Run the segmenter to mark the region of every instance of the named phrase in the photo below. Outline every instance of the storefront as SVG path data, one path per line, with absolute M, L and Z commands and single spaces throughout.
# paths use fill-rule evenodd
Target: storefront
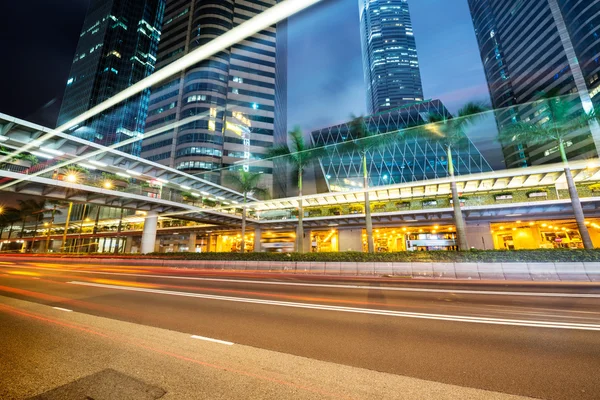
M 582 240 L 576 225 L 575 221 L 568 220 L 562 221 L 519 221 L 491 224 L 491 231 L 493 236 L 495 249 L 517 250 L 522 249 L 536 249 L 569 248 L 576 249 L 583 248 Z M 593 240 L 597 242 L 600 236 L 596 227 L 600 227 L 595 222 L 587 221 L 588 228 Z
M 373 235 L 375 252 L 423 251 L 444 250 L 456 250 L 456 235 L 454 226 L 435 226 L 415 227 L 410 227 L 382 228 L 374 230 Z M 363 251 L 367 251 L 367 234 L 363 230 Z

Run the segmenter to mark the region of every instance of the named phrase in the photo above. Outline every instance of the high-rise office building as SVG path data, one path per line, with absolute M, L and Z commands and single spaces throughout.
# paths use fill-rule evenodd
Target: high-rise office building
M 165 0 L 92 0 L 87 13 L 68 80 L 57 124 L 61 125 L 153 73 L 163 17 Z M 105 145 L 111 145 L 133 137 L 139 137 L 143 134 L 149 98 L 148 90 L 104 112 L 83 124 L 73 128 L 70 132 L 85 139 Z M 128 152 L 139 155 L 142 145 L 138 142 L 127 147 Z
M 574 112 L 583 110 L 588 111 L 600 102 L 600 0 L 541 0 L 533 1 L 511 0 L 469 0 L 470 7 L 483 64 L 499 128 L 504 129 L 513 122 L 524 121 L 543 123 L 546 116 L 541 103 L 534 103 L 530 106 L 518 106 L 539 100 L 541 92 L 557 92 L 573 102 Z M 518 144 L 504 147 L 506 167 L 515 167 L 560 161 L 559 151 L 553 144 L 530 146 Z M 584 158 L 597 156 L 600 140 L 599 131 L 593 127 L 573 132 L 566 144 L 568 158 Z
M 423 100 L 423 93 L 415 40 L 409 11 L 408 0 L 359 0 L 361 33 L 364 71 L 367 90 L 367 107 L 370 114 Z
M 285 111 L 285 102 L 277 103 L 275 91 L 285 85 L 285 71 L 278 71 L 278 64 L 285 62 L 275 58 L 278 47 L 278 29 L 281 25 L 268 28 L 197 64 L 153 88 L 146 127 L 148 135 L 143 142 L 142 157 L 194 174 L 215 182 L 221 182 L 222 169 L 240 168 L 265 174 L 261 184 L 272 187 L 272 162 L 264 159 L 269 148 L 273 146 L 275 133 L 276 109 Z M 276 4 L 277 0 L 168 0 L 157 60 L 157 68 L 163 67 Z M 186 119 L 190 121 L 154 136 L 150 131 Z M 285 118 L 279 118 L 277 130 L 285 122 Z

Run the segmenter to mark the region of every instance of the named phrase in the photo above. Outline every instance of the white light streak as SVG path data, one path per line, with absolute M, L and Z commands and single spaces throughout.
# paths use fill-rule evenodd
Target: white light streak
M 65 153 L 62 151 L 54 149 L 47 147 L 40 147 L 40 150 L 46 153 L 53 154 L 59 156 L 63 156 Z
M 141 176 L 142 174 L 136 171 L 130 170 L 126 170 L 126 173 L 133 176 Z
M 79 165 L 84 168 L 91 170 L 96 170 L 96 167 L 89 164 L 81 163 Z
M 89 163 L 92 164 L 93 164 L 100 167 L 107 167 L 107 164 L 99 161 L 92 160 L 88 160 Z
M 33 151 L 32 150 L 31 154 L 36 156 L 36 157 L 48 159 L 52 159 L 55 157 L 52 155 L 46 154 L 41 152 Z
M 116 175 L 127 178 L 131 178 L 131 176 L 127 174 L 118 172 L 117 171 Z

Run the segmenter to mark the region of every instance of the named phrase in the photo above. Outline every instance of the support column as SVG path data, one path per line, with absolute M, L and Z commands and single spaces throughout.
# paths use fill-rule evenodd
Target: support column
M 212 238 L 212 234 L 208 233 L 207 236 L 207 248 L 206 252 L 211 252 L 212 250 L 212 244 L 213 240 Z
M 191 232 L 188 241 L 188 252 L 195 252 L 196 250 L 197 235 L 195 232 Z
M 363 252 L 363 244 L 362 231 L 361 227 L 356 229 L 338 229 L 339 249 L 340 252 L 352 251 L 357 252 Z
M 261 239 L 262 233 L 260 228 L 258 227 L 257 226 L 254 230 L 254 252 L 262 252 L 261 243 Z
M 304 252 L 309 253 L 307 252 L 312 252 L 312 231 L 309 229 L 305 229 L 303 233 L 303 238 Z
M 494 244 L 493 237 L 491 231 L 491 227 L 490 223 L 480 223 L 478 224 L 466 224 L 466 229 L 467 243 L 470 249 L 471 248 L 482 250 L 494 250 Z
M 150 253 L 155 250 L 155 246 L 157 230 L 158 213 L 154 211 L 149 211 L 146 216 L 144 222 L 141 244 L 141 254 Z
M 124 252 L 125 254 L 129 254 L 133 252 L 132 251 L 133 237 L 129 236 L 128 235 L 125 239 L 125 245 Z

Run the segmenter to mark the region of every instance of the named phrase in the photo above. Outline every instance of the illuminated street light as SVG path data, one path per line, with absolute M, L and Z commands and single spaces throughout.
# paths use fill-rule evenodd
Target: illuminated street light
M 104 180 L 103 187 L 106 189 L 111 189 L 113 186 L 112 182 L 110 180 L 106 180 L 105 182 Z
M 69 182 L 73 183 L 77 183 L 78 179 L 78 175 L 75 173 L 70 173 L 66 175 L 66 180 Z

